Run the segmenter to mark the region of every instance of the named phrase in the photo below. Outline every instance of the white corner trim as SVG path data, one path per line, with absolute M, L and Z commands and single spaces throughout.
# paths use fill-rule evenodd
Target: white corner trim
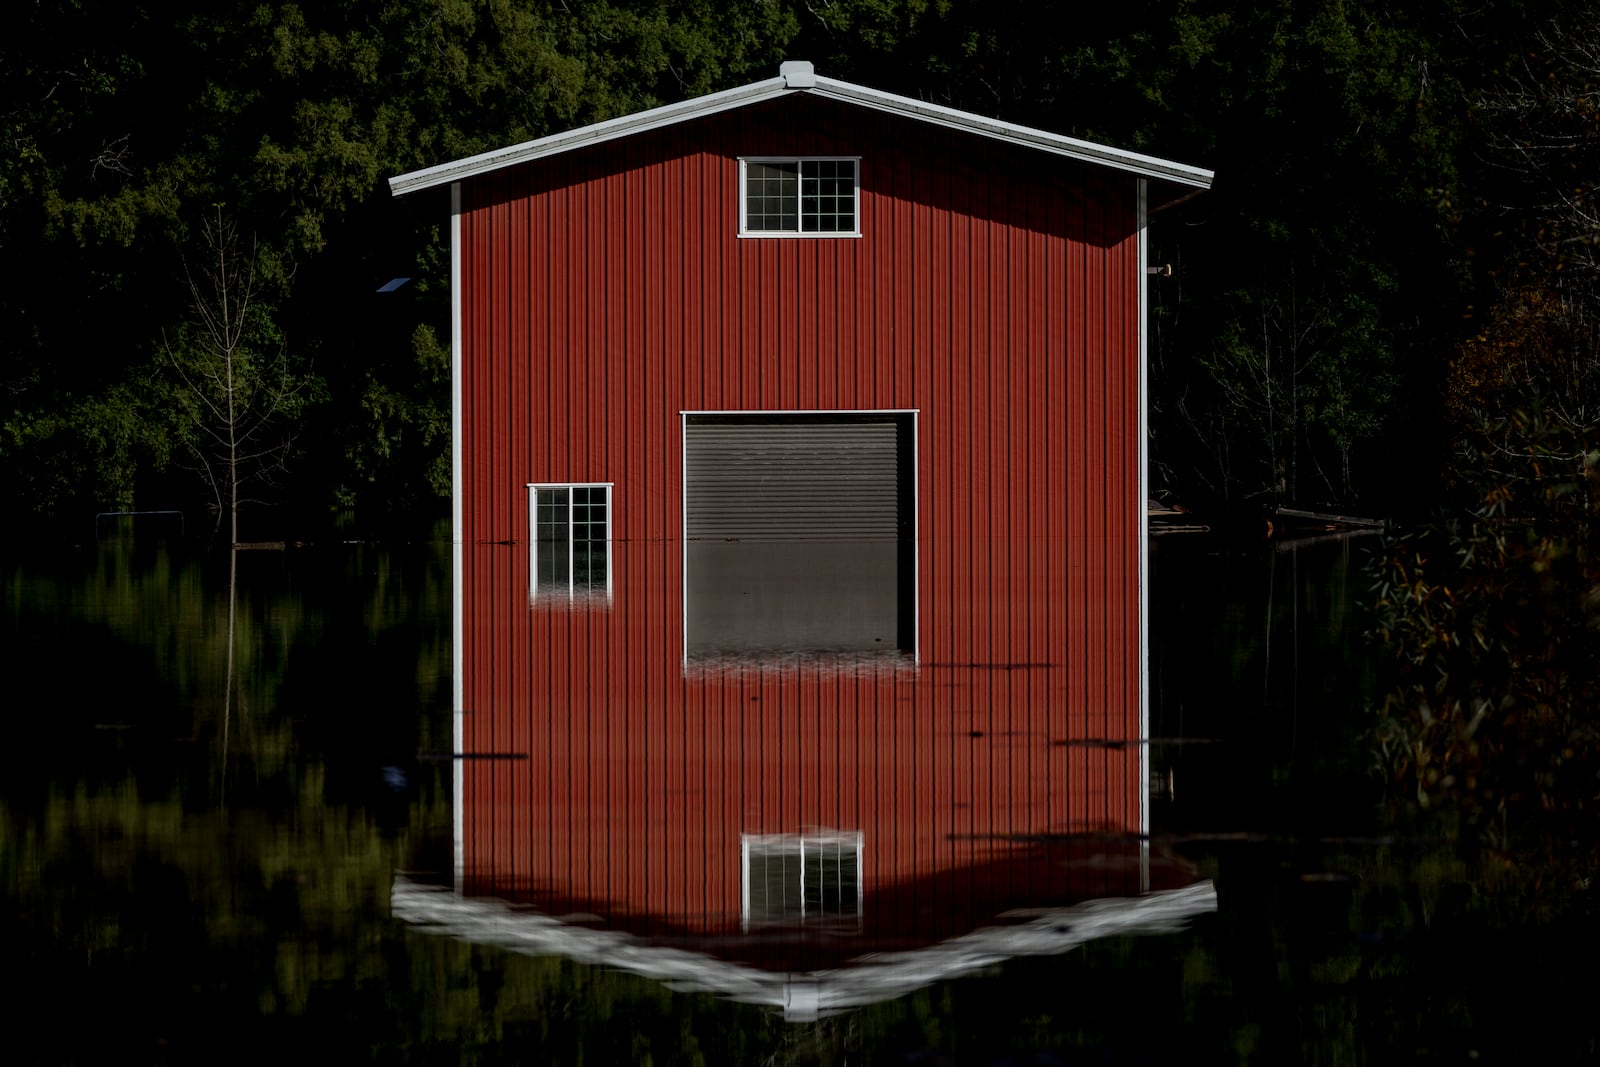
M 1140 812 L 1139 833 L 1147 842 L 1150 831 L 1150 760 L 1149 589 L 1148 446 L 1149 276 L 1148 269 L 1148 182 L 1142 178 L 1137 181 L 1138 366 L 1137 371 L 1138 436 L 1137 465 L 1138 579 L 1139 791 Z
M 451 323 L 451 409 L 452 615 L 452 754 L 464 751 L 464 563 L 462 423 L 462 348 L 463 344 L 462 261 L 462 193 L 460 182 L 451 184 L 450 249 Z M 454 884 L 459 892 L 464 884 L 464 760 L 452 759 L 452 776 Z

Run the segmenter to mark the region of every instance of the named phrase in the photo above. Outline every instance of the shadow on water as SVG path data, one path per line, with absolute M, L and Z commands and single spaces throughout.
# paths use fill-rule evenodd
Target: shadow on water
M 669 784 L 667 737 L 641 738 L 637 756 L 661 775 L 616 793 L 541 756 L 551 746 L 508 731 L 500 747 L 520 760 L 458 760 L 452 717 L 449 545 L 338 545 L 240 554 L 229 645 L 229 561 L 156 540 L 5 558 L 0 602 L 14 696 L 0 759 L 0 940 L 21 983 L 5 999 L 8 1062 L 269 1062 L 292 1054 L 386 1062 L 1066 1062 L 1357 1062 L 1572 1059 L 1594 1052 L 1585 982 L 1567 976 L 1594 928 L 1581 916 L 1518 923 L 1445 834 L 1388 824 L 1366 772 L 1363 714 L 1377 677 L 1361 638 L 1359 542 L 1236 551 L 1199 539 L 1158 544 L 1152 578 L 1152 841 L 1045 821 L 1037 832 L 917 837 L 919 820 L 958 819 L 963 788 L 1028 798 L 1032 786 L 1010 782 L 1018 752 L 1101 753 L 1108 776 L 1136 749 L 1095 731 L 1033 742 L 993 715 L 936 751 L 969 761 L 935 773 L 929 795 L 947 814 L 897 808 L 922 796 L 915 777 L 881 795 L 827 766 L 785 764 L 660 808 L 648 782 Z M 826 826 L 792 826 L 759 810 L 788 796 L 768 775 L 802 775 L 840 818 Z M 980 682 L 933 665 L 951 689 L 1025 693 L 1047 670 L 987 671 Z M 462 863 L 462 835 L 479 832 L 511 866 Z M 799 713 L 823 725 L 843 714 L 820 685 Z M 875 765 L 873 735 L 842 752 L 847 765 Z M 756 713 L 748 700 L 719 722 L 729 738 Z M 906 674 L 875 671 L 888 710 Z M 582 855 L 584 875 L 558 884 L 549 871 Z M 737 830 L 682 837 L 683 810 L 705 827 Z M 775 682 L 758 670 L 741 692 L 761 698 Z M 458 768 L 475 810 L 453 807 Z M 561 742 L 578 747 L 602 737 L 583 728 Z M 680 684 L 705 687 L 704 666 Z
M 1359 601 L 1366 588 L 1362 567 L 1373 536 L 1270 542 L 1244 549 L 1207 538 L 1158 539 L 1152 554 L 1151 639 L 1151 728 L 1158 826 L 1175 833 L 1222 830 L 1276 834 L 1376 834 L 1377 799 L 1369 787 L 1363 737 L 1377 684 Z

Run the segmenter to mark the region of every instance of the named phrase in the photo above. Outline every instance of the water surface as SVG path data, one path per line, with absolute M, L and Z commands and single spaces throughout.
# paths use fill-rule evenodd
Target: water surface
M 1359 541 L 1232 549 L 1204 540 L 1164 540 L 1155 549 L 1152 607 L 1153 841 L 1043 842 L 1126 901 L 1153 887 L 1214 886 L 1214 904 L 1170 924 L 1117 929 L 1118 911 L 1013 910 L 999 926 L 978 915 L 967 943 L 945 930 L 889 996 L 813 1021 L 696 981 L 628 965 L 617 945 L 731 957 L 725 946 L 672 944 L 601 915 L 566 914 L 555 941 L 506 943 L 543 914 L 515 900 L 454 894 L 449 545 L 318 545 L 240 555 L 230 628 L 229 563 L 172 540 L 115 541 L 58 551 L 12 551 L 3 561 L 3 627 L 14 694 L 0 764 L 0 937 L 19 982 L 4 1001 L 9 1062 L 269 1062 L 293 1055 L 381 1062 L 1227 1062 L 1568 1061 L 1595 1052 L 1588 982 L 1576 968 L 1594 934 L 1589 919 L 1501 891 L 1435 823 L 1394 825 L 1367 775 L 1363 718 L 1379 665 L 1361 639 Z M 808 945 L 854 936 L 841 850 L 823 922 L 804 928 Z M 415 894 L 452 901 L 453 914 L 418 915 Z M 1049 904 L 1080 908 L 1096 899 L 1081 886 Z M 766 916 L 781 927 L 800 905 L 780 900 Z M 784 863 L 789 843 L 775 843 L 757 866 Z

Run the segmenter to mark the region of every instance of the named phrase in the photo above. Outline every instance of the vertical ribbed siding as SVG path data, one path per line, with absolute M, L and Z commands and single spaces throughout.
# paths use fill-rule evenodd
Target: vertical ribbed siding
M 474 180 L 463 193 L 464 698 L 466 750 L 525 757 L 467 763 L 468 864 L 514 871 L 512 881 L 689 916 L 737 914 L 737 874 L 726 861 L 740 834 L 822 825 L 865 830 L 868 884 L 968 862 L 986 834 L 1138 827 L 1136 746 L 1115 747 L 1137 731 L 1137 269 L 1133 179 L 798 96 Z M 917 413 L 919 669 L 909 671 L 760 669 L 684 674 L 681 411 L 914 409 Z M 614 601 L 552 610 L 527 605 L 527 482 L 614 482 Z M 862 155 L 861 239 L 737 239 L 737 155 Z M 520 833 L 507 813 L 528 808 L 540 815 Z

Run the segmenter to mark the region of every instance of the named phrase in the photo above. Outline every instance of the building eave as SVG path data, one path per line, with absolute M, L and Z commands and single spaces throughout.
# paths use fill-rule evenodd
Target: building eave
M 399 196 L 475 177 L 512 166 L 754 104 L 780 96 L 787 90 L 786 79 L 780 77 L 632 114 L 396 176 L 389 179 L 392 196 Z
M 806 93 L 887 113 L 1180 186 L 1197 192 L 1211 187 L 1212 171 L 1024 126 L 812 74 L 809 64 L 786 63 L 778 77 L 640 112 L 389 178 L 392 196 L 400 196 L 472 178 L 531 161 L 768 101 L 790 93 Z
M 1201 191 L 1210 188 L 1214 172 L 1173 161 L 1086 141 L 827 78 L 817 75 L 815 88 L 807 91 L 826 97 L 977 135 L 1010 144 L 1042 151 L 1084 162 L 1106 166 L 1142 177 L 1162 180 Z

